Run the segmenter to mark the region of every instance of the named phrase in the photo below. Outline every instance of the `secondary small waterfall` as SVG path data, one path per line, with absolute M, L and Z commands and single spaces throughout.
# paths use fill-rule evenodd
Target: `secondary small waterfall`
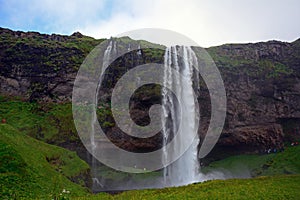
M 198 66 L 196 55 L 190 47 L 183 46 L 177 47 L 173 46 L 166 49 L 164 59 L 164 63 L 165 67 L 164 72 L 164 87 L 162 91 L 162 121 L 163 145 L 165 146 L 176 134 L 180 134 L 180 138 L 176 142 L 172 149 L 172 153 L 183 152 L 183 140 L 191 140 L 193 133 L 197 132 L 198 123 L 197 116 L 197 108 L 193 93 L 193 83 L 196 83 L 197 88 L 198 76 L 194 73 L 193 66 Z M 199 162 L 197 156 L 197 147 L 199 143 L 199 138 L 197 137 L 187 151 L 176 161 L 163 169 L 164 183 L 167 186 L 178 186 L 200 181 L 199 168 Z M 172 88 L 173 91 L 176 91 L 179 96 L 174 96 L 170 90 L 166 89 L 166 87 Z M 181 74 L 180 78 L 176 77 L 172 71 L 172 69 L 180 73 Z M 163 159 L 167 159 L 169 155 L 165 149 L 162 158 Z M 183 120 L 181 129 L 178 127 L 180 120 Z M 181 113 L 180 107 L 184 107 L 185 112 Z
M 104 53 L 103 58 L 102 68 L 100 69 L 106 69 L 108 67 L 111 57 L 112 52 L 114 54 L 118 53 L 117 52 L 116 41 L 115 41 L 112 39 L 110 39 L 110 41 Z M 101 76 L 103 75 L 104 71 L 102 71 Z M 96 94 L 97 96 L 98 98 L 98 94 Z M 129 48 L 130 50 L 130 45 Z M 97 91 L 98 93 L 98 90 Z
M 112 39 L 111 38 L 106 49 L 104 52 L 102 63 L 102 69 L 99 81 L 104 73 L 106 68 L 108 67 L 111 61 L 112 54 L 116 54 L 117 49 L 116 48 L 116 41 L 115 41 Z M 94 152 L 97 148 L 97 142 L 95 136 L 95 127 L 98 122 L 96 111 L 96 107 L 94 107 L 92 119 L 91 130 L 90 137 L 92 149 L 92 153 L 94 154 Z M 93 183 L 93 188 L 97 188 L 105 186 L 100 182 L 102 181 L 97 178 L 97 162 L 96 158 L 92 156 L 91 165 L 92 165 L 91 169 L 93 170 L 91 171 Z M 95 95 L 95 100 L 97 103 L 99 92 L 100 82 L 99 82 Z

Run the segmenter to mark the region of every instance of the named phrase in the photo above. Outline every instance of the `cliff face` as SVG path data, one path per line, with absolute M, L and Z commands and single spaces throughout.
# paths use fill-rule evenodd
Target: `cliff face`
M 8 95 L 19 96 L 27 100 L 34 100 L 38 99 L 44 101 L 69 101 L 71 97 L 73 83 L 78 69 L 86 55 L 98 44 L 104 40 L 97 40 L 84 36 L 79 33 L 75 33 L 70 36 L 63 36 L 54 34 L 50 35 L 42 34 L 35 32 L 24 33 L 19 31 L 15 32 L 7 29 L 0 28 L 0 79 L 1 85 L 0 91 L 2 95 Z
M 224 153 L 257 152 L 264 152 L 270 149 L 274 150 L 278 150 L 282 148 L 285 141 L 294 141 L 300 139 L 300 44 L 299 40 L 292 43 L 285 43 L 276 41 L 272 41 L 263 43 L 236 45 L 225 45 L 208 49 L 220 70 L 224 80 L 227 97 L 227 114 L 225 127 L 219 140 L 218 144 L 214 150 L 210 155 L 213 157 L 224 156 Z
M 300 39 L 292 43 L 286 43 L 274 41 L 252 44 L 242 44 L 224 45 L 207 49 L 221 72 L 224 81 L 227 95 L 228 107 L 225 127 L 217 145 L 211 153 L 210 157 L 217 158 L 228 154 L 262 152 L 269 149 L 279 149 L 283 147 L 284 141 L 300 140 Z M 78 68 L 89 51 L 103 40 L 96 40 L 77 33 L 70 36 L 47 35 L 31 32 L 27 33 L 11 31 L 7 29 L 0 29 L 0 95 L 21 96 L 25 101 L 59 102 L 70 101 L 73 83 L 75 79 Z M 114 126 L 114 122 L 105 106 L 99 110 L 98 116 L 109 122 L 103 125 L 112 139 L 118 144 L 129 150 L 139 151 L 137 149 L 152 150 L 161 146 L 159 136 L 149 141 L 145 141 L 128 138 Z M 131 114 L 138 124 L 148 124 L 147 108 L 154 103 L 160 103 L 160 88 L 150 86 L 149 93 L 136 93 L 133 99 Z M 127 70 L 121 66 L 132 66 L 152 62 L 163 63 L 163 52 L 153 52 L 142 52 L 141 56 L 134 59 L 124 56 L 114 63 L 115 67 L 107 77 L 107 80 L 116 80 L 116 76 L 118 76 Z M 198 133 L 204 138 L 206 128 L 209 122 L 209 94 L 203 83 L 202 85 L 200 99 L 201 121 L 201 128 Z M 110 91 L 109 86 L 105 86 L 100 96 L 104 103 L 108 103 Z M 122 70 L 116 72 L 116 68 Z

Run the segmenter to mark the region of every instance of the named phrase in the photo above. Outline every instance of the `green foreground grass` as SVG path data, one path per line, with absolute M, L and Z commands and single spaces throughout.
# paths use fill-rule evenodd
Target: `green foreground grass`
M 203 183 L 199 183 L 181 187 L 177 187 L 160 189 L 140 190 L 124 192 L 116 195 L 112 195 L 101 193 L 96 195 L 79 198 L 75 198 L 73 199 L 82 200 L 88 199 L 95 200 L 99 199 L 124 200 L 137 200 L 146 199 L 150 200 L 165 199 L 176 199 L 180 200 L 185 199 L 297 199 L 300 195 L 300 175 L 285 175 L 287 176 L 263 177 L 248 179 L 241 179 L 219 180 L 208 181 Z
M 75 153 L 56 146 L 47 144 L 22 134 L 11 126 L 6 124 L 0 124 L 0 158 L 1 162 L 0 169 L 0 180 L 1 190 L 0 188 L 1 199 L 37 198 L 54 199 L 62 195 L 75 196 L 87 194 L 88 190 L 78 184 L 73 183 L 70 179 L 75 178 L 81 174 L 87 174 L 89 170 L 89 166 L 84 161 L 80 160 Z M 64 189 L 65 190 L 65 194 L 60 195 Z

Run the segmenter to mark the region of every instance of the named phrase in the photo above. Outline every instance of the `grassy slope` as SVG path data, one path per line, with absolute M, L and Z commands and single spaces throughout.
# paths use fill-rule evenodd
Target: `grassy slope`
M 87 172 L 89 167 L 86 163 L 78 158 L 75 153 L 69 151 L 62 148 L 47 144 L 32 138 L 21 133 L 11 126 L 7 124 L 0 124 L 0 158 L 1 162 L 0 169 L 1 174 L 0 179 L 1 190 L 0 191 L 2 198 L 23 197 L 54 197 L 60 193 L 64 189 L 69 190 L 71 196 L 76 195 L 82 195 L 87 193 L 88 191 L 79 185 L 72 182 L 68 179 Z
M 300 195 L 300 175 L 291 175 L 289 176 L 263 177 L 251 179 L 239 179 L 221 180 L 217 180 L 180 187 L 157 189 L 134 191 L 129 191 L 116 195 L 110 195 L 102 193 L 94 196 L 89 196 L 75 199 L 81 200 L 88 199 L 120 199 L 125 200 L 129 199 L 134 200 L 147 199 L 151 200 L 164 199 L 176 199 L 180 200 L 185 199 L 297 199 Z

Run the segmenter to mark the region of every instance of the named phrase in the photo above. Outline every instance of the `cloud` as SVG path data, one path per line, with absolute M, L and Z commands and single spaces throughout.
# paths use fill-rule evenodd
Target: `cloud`
M 87 35 L 100 38 L 113 36 L 133 29 L 144 28 L 160 28 L 169 29 L 184 34 L 197 42 L 200 46 L 209 46 L 235 42 L 251 42 L 274 39 L 293 41 L 300 35 L 300 27 L 297 22 L 300 17 L 298 10 L 300 6 L 300 2 L 296 0 L 288 0 L 284 1 L 278 0 L 251 0 L 246 1 L 234 0 L 221 1 L 213 0 L 208 1 L 200 0 L 151 0 L 147 1 L 135 0 L 98 0 L 74 1 L 70 0 L 20 1 L 13 0 L 1 2 L 2 6 L 1 11 L 5 9 L 5 13 L 1 15 L 0 23 L 16 29 L 33 29 L 44 32 L 70 34 L 75 31 L 80 31 Z
M 246 1 L 233 0 L 223 1 L 210 0 L 212 1 L 190 0 L 178 1 L 166 0 L 162 1 L 158 0 L 149 1 L 131 0 L 123 0 L 121 1 L 115 1 L 114 9 L 112 11 L 110 19 L 86 26 L 80 30 L 86 34 L 90 34 L 96 37 L 106 37 L 134 29 L 151 27 L 169 29 L 184 34 L 197 42 L 202 46 L 209 46 L 235 42 L 252 42 L 275 39 L 292 41 L 300 36 L 300 26 L 296 26 L 297 21 L 300 17 L 300 12 L 296 11 L 300 4 L 296 1 L 292 0 L 284 1 L 262 1 L 258 0 Z

